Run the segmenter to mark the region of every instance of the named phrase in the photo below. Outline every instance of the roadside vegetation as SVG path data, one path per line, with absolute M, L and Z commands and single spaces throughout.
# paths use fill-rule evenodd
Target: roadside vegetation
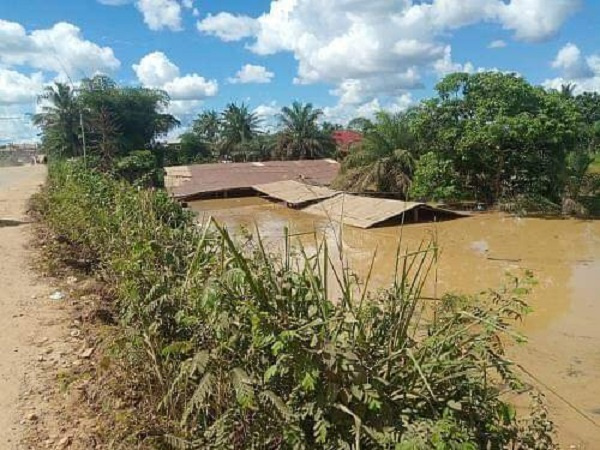
M 123 448 L 266 449 L 361 449 L 486 449 L 493 448 L 552 449 L 551 426 L 538 396 L 519 380 L 516 369 L 503 354 L 503 342 L 522 339 L 510 326 L 528 310 L 521 298 L 530 284 L 510 281 L 506 288 L 477 297 L 445 296 L 439 303 L 422 299 L 421 291 L 439 253 L 435 242 L 424 242 L 419 251 L 407 254 L 399 247 L 396 281 L 386 289 L 372 293 L 346 268 L 334 273 L 342 296 L 332 299 L 327 272 L 340 265 L 329 264 L 330 252 L 325 242 L 318 242 L 318 253 L 309 257 L 287 237 L 284 254 L 268 254 L 257 235 L 242 247 L 215 223 L 199 229 L 190 214 L 160 191 L 140 190 L 126 182 L 85 167 L 81 161 L 51 164 L 48 186 L 36 200 L 36 210 L 52 234 L 46 248 L 60 261 L 103 280 L 112 291 L 114 313 L 120 318 L 115 343 L 103 353 L 101 364 L 113 379 L 111 395 L 118 400 L 110 404 L 109 387 L 104 392 L 104 409 L 119 417 L 107 436 Z M 533 409 L 519 416 L 507 399 L 527 391 L 532 395 Z

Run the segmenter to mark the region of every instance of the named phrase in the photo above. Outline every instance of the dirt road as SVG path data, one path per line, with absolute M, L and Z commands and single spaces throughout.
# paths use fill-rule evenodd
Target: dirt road
M 0 449 L 17 449 L 22 426 L 19 422 L 36 420 L 35 405 L 28 405 L 26 410 L 20 410 L 19 402 L 40 350 L 36 345 L 36 340 L 48 335 L 53 330 L 40 327 L 52 312 L 45 311 L 42 299 L 47 299 L 50 288 L 39 281 L 37 276 L 29 269 L 30 257 L 29 243 L 31 239 L 31 226 L 24 222 L 27 201 L 45 179 L 46 173 L 45 165 L 20 167 L 0 168 L 0 347 L 2 354 L 0 361 Z

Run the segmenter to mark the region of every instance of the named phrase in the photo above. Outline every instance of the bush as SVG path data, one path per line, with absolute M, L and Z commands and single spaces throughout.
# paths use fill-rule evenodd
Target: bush
M 361 291 L 354 277 L 332 265 L 326 243 L 320 244 L 316 255 L 308 256 L 301 248 L 294 251 L 288 239 L 283 254 L 268 255 L 259 237 L 243 251 L 218 224 L 199 229 L 191 216 L 160 192 L 141 191 L 102 175 L 81 170 L 76 163 L 52 167 L 45 201 L 39 202 L 43 219 L 70 246 L 70 252 L 89 262 L 89 268 L 102 273 L 117 295 L 128 352 L 136 354 L 136 367 L 131 373 L 152 417 L 160 417 L 135 445 L 207 449 L 306 449 L 313 448 L 336 449 L 449 449 L 552 448 L 550 429 L 543 408 L 528 418 L 518 419 L 514 408 L 504 400 L 504 393 L 522 390 L 522 385 L 502 351 L 501 337 L 516 336 L 509 324 L 522 316 L 527 307 L 519 298 L 526 290 L 526 283 L 480 298 L 446 296 L 442 301 L 425 303 L 420 294 L 438 252 L 433 242 L 412 255 L 398 256 L 398 277 L 389 288 L 374 294 Z M 339 284 L 341 299 L 329 299 L 328 273 L 331 269 Z
M 460 191 L 457 187 L 456 184 L 459 179 L 452 166 L 452 161 L 446 160 L 440 160 L 435 153 L 431 152 L 423 155 L 418 161 L 410 190 L 410 196 L 415 199 L 439 201 L 449 201 L 458 199 Z

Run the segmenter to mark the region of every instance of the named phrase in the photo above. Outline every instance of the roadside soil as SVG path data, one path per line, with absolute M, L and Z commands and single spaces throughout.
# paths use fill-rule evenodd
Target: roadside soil
M 27 215 L 27 205 L 31 196 L 38 191 L 46 176 L 46 166 L 0 167 L 0 346 L 3 350 L 0 360 L 0 450 L 61 449 L 72 448 L 80 428 L 87 428 L 81 420 L 73 419 L 72 400 L 65 397 L 69 394 L 63 389 L 69 380 L 61 378 L 73 373 L 72 367 L 90 365 L 90 361 L 81 356 L 87 345 L 79 330 L 73 327 L 70 290 L 56 285 L 55 280 L 41 277 L 33 267 L 37 254 L 33 247 L 35 230 Z
M 0 168 L 0 309 L 0 346 L 3 350 L 3 356 L 0 361 L 0 449 L 9 449 L 18 448 L 18 442 L 22 433 L 24 416 L 19 407 L 19 400 L 24 394 L 26 388 L 32 381 L 34 363 L 40 353 L 40 349 L 35 342 L 42 337 L 41 328 L 48 340 L 57 338 L 59 334 L 57 329 L 51 325 L 56 319 L 56 313 L 44 304 L 51 288 L 39 280 L 30 269 L 31 251 L 28 247 L 30 241 L 31 225 L 27 224 L 26 205 L 28 200 L 44 181 L 46 172 L 44 166 L 17 167 Z M 36 405 L 29 405 L 32 420 L 35 415 Z

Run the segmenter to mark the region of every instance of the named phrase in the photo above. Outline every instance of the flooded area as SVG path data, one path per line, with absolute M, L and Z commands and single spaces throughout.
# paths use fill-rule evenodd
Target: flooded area
M 206 200 L 190 203 L 190 208 L 198 212 L 201 219 L 213 216 L 236 234 L 244 227 L 251 231 L 258 229 L 268 245 L 280 246 L 285 226 L 308 251 L 315 249 L 315 239 L 327 238 L 332 249 L 340 240 L 351 269 L 364 278 L 374 263 L 370 288 L 386 287 L 394 277 L 396 255 L 399 241 L 402 249 L 414 250 L 423 242 L 435 238 L 441 250 L 435 276 L 438 281 L 427 286 L 426 296 L 436 297 L 447 292 L 474 294 L 504 285 L 508 274 L 521 277 L 526 269 L 531 271 L 538 283 L 527 299 L 533 310 L 520 327 L 530 340 L 527 345 L 509 349 L 511 356 L 534 377 L 530 381 L 537 385 L 545 394 L 558 430 L 559 442 L 567 448 L 600 448 L 600 347 L 600 302 L 600 221 L 518 218 L 498 213 L 483 214 L 434 224 L 428 223 L 388 227 L 366 230 L 337 225 L 321 218 L 290 209 L 257 197 L 228 199 Z

